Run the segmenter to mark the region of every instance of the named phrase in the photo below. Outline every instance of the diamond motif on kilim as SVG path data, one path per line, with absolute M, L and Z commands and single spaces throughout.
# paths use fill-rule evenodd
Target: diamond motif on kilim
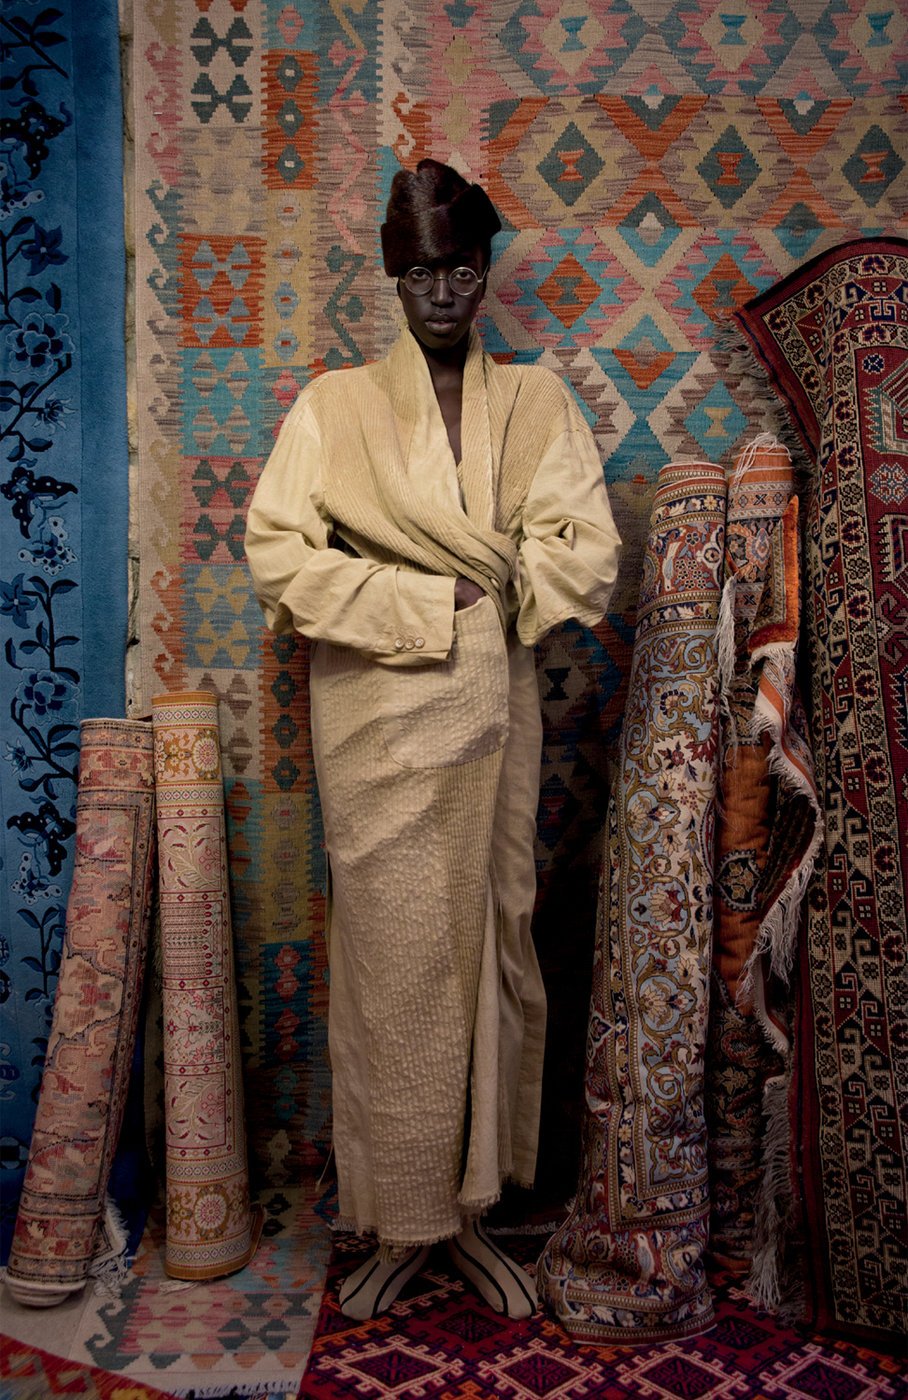
M 353 1362 L 353 1369 L 380 1382 L 387 1387 L 397 1387 L 407 1383 L 417 1382 L 433 1373 L 437 1367 L 419 1357 L 392 1344 L 387 1350 L 380 1351 L 369 1357 Z
M 549 1395 L 554 1390 L 579 1377 L 577 1368 L 565 1364 L 558 1358 L 536 1352 L 522 1359 L 513 1365 L 503 1368 L 501 1374 L 520 1384 L 532 1395 L 542 1397 Z
M 713 194 L 726 209 L 731 208 L 753 184 L 759 174 L 759 168 L 751 152 L 735 128 L 729 125 L 721 136 L 698 165 L 697 169 Z
M 882 5 L 871 0 L 834 0 L 826 9 L 823 24 L 817 27 L 816 34 L 819 45 L 839 80 L 849 93 L 866 97 L 904 88 L 908 82 L 908 46 L 906 42 L 908 19 L 903 6 L 895 3 Z
M 479 1343 L 501 1332 L 501 1324 L 493 1322 L 477 1309 L 470 1307 L 456 1313 L 449 1317 L 443 1324 L 444 1330 L 463 1341 L 473 1344 Z
M 650 191 L 638 202 L 618 227 L 628 245 L 638 258 L 648 266 L 655 266 L 678 236 L 680 225 L 656 194 Z
M 569 253 L 538 288 L 537 294 L 545 306 L 567 327 L 572 327 L 577 320 L 588 311 L 599 294 L 599 287 L 573 255 Z
M 574 205 L 592 180 L 603 169 L 603 161 L 575 123 L 571 122 L 563 131 L 543 161 L 536 168 L 551 188 L 569 208 Z
M 700 1400 L 700 1397 L 713 1394 L 715 1377 L 710 1373 L 702 1369 L 690 1359 L 679 1356 L 673 1356 L 648 1367 L 644 1374 L 648 1382 L 662 1388 L 660 1393 L 678 1397 L 682 1400 Z
M 613 319 L 619 315 L 638 285 L 590 229 L 565 228 L 544 236 L 525 259 L 516 267 L 508 284 L 499 288 L 499 300 L 524 326 L 546 346 L 595 344 Z
M 229 237 L 185 235 L 180 238 L 182 325 L 183 344 L 188 346 L 232 348 L 236 346 L 260 344 L 262 323 L 261 296 L 264 274 L 264 240 L 257 238 L 234 239 Z
M 906 164 L 896 151 L 889 136 L 875 123 L 865 132 L 853 153 L 842 166 L 842 170 L 854 191 L 872 209 L 882 200 L 891 185 L 903 171 Z
M 521 0 L 500 32 L 500 39 L 509 54 L 538 88 L 547 94 L 594 93 L 600 90 L 606 80 L 619 70 L 646 33 L 647 25 L 626 0 L 614 0 L 607 6 L 590 6 L 586 0 Z
M 686 0 L 678 0 L 662 23 L 661 32 L 671 51 L 685 67 L 704 92 L 731 95 L 758 92 L 773 74 L 779 62 L 785 57 L 801 31 L 801 26 L 787 0 L 771 0 L 760 5 L 730 5 L 721 0 L 700 0 L 696 7 Z

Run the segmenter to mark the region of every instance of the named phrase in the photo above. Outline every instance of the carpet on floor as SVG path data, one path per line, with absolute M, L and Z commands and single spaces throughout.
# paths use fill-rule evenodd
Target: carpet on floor
M 339 1312 L 337 1293 L 340 1280 L 365 1257 L 363 1240 L 341 1235 L 335 1244 L 311 1355 L 299 1394 L 302 1400 L 506 1400 L 740 1400 L 837 1400 L 897 1400 L 907 1392 L 908 1368 L 902 1360 L 846 1342 L 824 1342 L 794 1330 L 752 1307 L 726 1274 L 713 1277 L 715 1320 L 711 1330 L 699 1336 L 634 1347 L 574 1342 L 547 1312 L 523 1322 L 504 1321 L 466 1287 L 437 1246 L 427 1266 L 385 1316 L 365 1323 L 353 1323 Z M 532 1273 L 540 1246 L 538 1236 L 499 1236 L 506 1250 Z

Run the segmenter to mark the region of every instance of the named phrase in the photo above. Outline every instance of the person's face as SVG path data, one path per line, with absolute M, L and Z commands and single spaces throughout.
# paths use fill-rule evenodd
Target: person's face
M 411 293 L 402 280 L 398 280 L 398 292 L 410 330 L 425 348 L 435 352 L 450 349 L 463 341 L 480 307 L 486 284 L 483 279 L 471 295 L 466 296 L 453 292 L 447 277 L 457 267 L 470 267 L 480 276 L 486 271 L 482 247 L 475 246 L 442 260 L 428 260 L 421 257 L 416 249 L 410 266 L 425 266 L 436 275 L 431 291 L 421 295 Z

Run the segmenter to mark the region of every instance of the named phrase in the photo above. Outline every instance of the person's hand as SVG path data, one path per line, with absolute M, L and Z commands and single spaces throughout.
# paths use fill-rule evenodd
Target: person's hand
M 484 595 L 484 591 L 475 583 L 465 577 L 457 577 L 455 581 L 454 594 L 454 610 L 461 610 L 471 606 L 480 600 Z

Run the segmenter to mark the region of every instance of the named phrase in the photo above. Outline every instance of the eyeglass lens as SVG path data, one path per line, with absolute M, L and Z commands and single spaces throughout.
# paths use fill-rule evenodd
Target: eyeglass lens
M 449 287 L 456 295 L 467 296 L 475 292 L 484 275 L 480 276 L 471 268 L 461 266 L 444 275 Z M 418 266 L 408 270 L 401 280 L 411 293 L 418 296 L 425 295 L 432 291 L 439 276 L 426 267 Z

